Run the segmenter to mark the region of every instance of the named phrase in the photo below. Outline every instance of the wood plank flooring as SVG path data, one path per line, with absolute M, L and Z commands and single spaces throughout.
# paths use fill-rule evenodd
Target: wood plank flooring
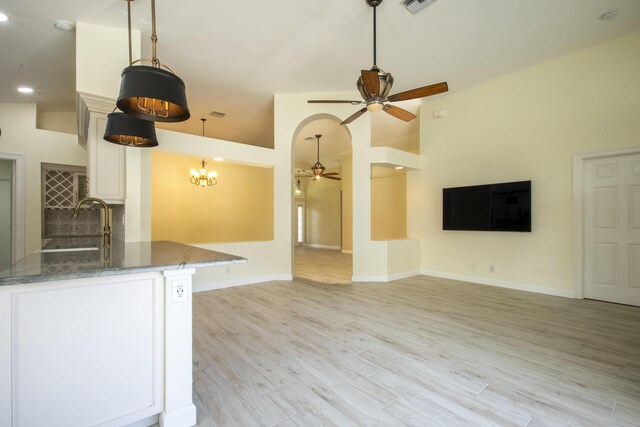
M 194 394 L 199 426 L 456 426 L 460 425 L 541 426 L 640 426 L 640 308 L 583 300 L 574 300 L 421 276 L 390 283 L 321 284 L 297 279 L 291 282 L 273 282 L 194 294 Z
M 305 280 L 331 284 L 350 284 L 352 276 L 352 255 L 342 253 L 338 250 L 333 250 L 305 247 L 296 247 L 294 254 L 294 277 Z

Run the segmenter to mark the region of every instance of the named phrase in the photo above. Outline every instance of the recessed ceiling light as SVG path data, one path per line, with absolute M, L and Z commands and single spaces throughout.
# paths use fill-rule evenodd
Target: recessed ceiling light
M 9 21 L 9 17 L 5 14 L 1 12 L 0 13 L 0 22 L 5 22 Z
M 29 87 L 19 87 L 17 90 L 22 93 L 29 94 L 34 92 L 33 88 Z
M 223 162 L 224 160 L 224 158 L 218 157 L 214 157 L 213 160 L 219 162 Z
M 75 24 L 73 22 L 61 20 L 59 20 L 54 22 L 54 27 L 59 30 L 64 32 L 73 30 L 75 28 Z
M 613 19 L 617 16 L 618 12 L 617 10 L 610 10 L 601 15 L 600 16 L 598 19 L 604 21 L 612 20 Z
M 397 170 L 401 170 L 405 168 L 402 166 L 396 166 L 395 169 Z

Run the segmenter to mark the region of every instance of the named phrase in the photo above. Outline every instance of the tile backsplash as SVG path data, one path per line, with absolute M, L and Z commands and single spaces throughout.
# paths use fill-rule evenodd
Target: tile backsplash
M 98 208 L 84 208 L 80 210 L 80 214 L 78 218 L 73 218 L 73 209 L 45 208 L 42 234 L 42 238 L 65 237 L 98 236 L 102 236 L 102 209 Z M 120 205 L 110 205 L 112 234 L 113 238 L 124 240 L 124 206 Z
M 101 220 L 101 209 L 82 209 L 78 218 L 73 218 L 73 209 L 58 209 L 46 208 L 44 211 L 43 238 L 56 237 L 60 237 L 101 235 L 102 231 Z

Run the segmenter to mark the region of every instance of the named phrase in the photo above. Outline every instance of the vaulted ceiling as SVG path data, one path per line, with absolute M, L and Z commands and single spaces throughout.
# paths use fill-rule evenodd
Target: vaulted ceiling
M 158 28 L 158 57 L 185 81 L 192 117 L 189 121 L 163 126 L 170 129 L 195 134 L 201 134 L 201 117 L 208 117 L 206 136 L 266 147 L 273 147 L 273 93 L 291 93 L 354 90 L 359 71 L 372 66 L 372 9 L 362 0 L 248 0 L 243 2 L 223 0 L 156 0 Z M 393 93 L 446 80 L 452 92 L 605 40 L 640 30 L 640 0 L 440 0 L 413 16 L 396 0 L 386 0 L 378 8 L 378 65 L 396 78 Z M 74 109 L 75 70 L 74 33 L 57 31 L 53 26 L 55 20 L 80 21 L 126 28 L 126 0 L 59 0 L 55 2 L 36 0 L 8 0 L 0 3 L 0 11 L 10 16 L 11 21 L 0 24 L 0 102 L 38 102 L 40 109 L 47 111 L 70 111 Z M 374 141 L 386 141 L 397 135 L 416 135 L 418 122 L 405 123 L 378 112 L 373 125 Z M 136 0 L 132 3 L 134 28 L 143 32 L 143 58 L 150 55 L 150 0 Z M 28 96 L 15 92 L 19 85 L 34 86 L 35 93 Z M 420 102 L 400 102 L 399 106 L 416 112 Z M 600 15 L 612 10 L 619 12 L 614 20 L 599 20 Z M 209 117 L 211 110 L 227 113 L 224 119 Z M 316 127 L 300 137 L 309 136 L 320 130 Z

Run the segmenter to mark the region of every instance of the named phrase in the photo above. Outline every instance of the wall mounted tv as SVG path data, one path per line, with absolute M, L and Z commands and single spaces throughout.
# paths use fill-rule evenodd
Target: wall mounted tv
M 516 182 L 449 188 L 443 188 L 443 230 L 492 231 L 506 231 L 531 232 L 531 181 Z

